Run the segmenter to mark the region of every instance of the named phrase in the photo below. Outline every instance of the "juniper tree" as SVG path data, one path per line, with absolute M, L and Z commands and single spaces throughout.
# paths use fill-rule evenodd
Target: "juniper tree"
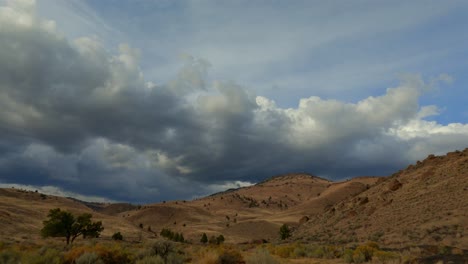
M 99 237 L 104 228 L 101 221 L 95 222 L 91 222 L 92 215 L 88 213 L 81 214 L 76 218 L 71 212 L 63 211 L 59 208 L 49 210 L 48 220 L 43 221 L 43 227 L 41 230 L 41 234 L 44 238 L 47 237 L 65 237 L 67 245 L 71 243 L 78 237 L 81 235 L 85 238 L 95 237 Z

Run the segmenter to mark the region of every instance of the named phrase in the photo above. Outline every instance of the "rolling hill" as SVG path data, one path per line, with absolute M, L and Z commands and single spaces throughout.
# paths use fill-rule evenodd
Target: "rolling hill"
M 108 240 L 114 232 L 120 231 L 127 240 L 138 240 L 157 237 L 160 230 L 166 228 L 183 233 L 185 238 L 193 242 L 198 242 L 202 234 L 215 235 L 223 234 L 227 242 L 238 243 L 257 241 L 277 241 L 279 227 L 286 222 L 293 230 L 292 241 L 304 241 L 320 243 L 348 244 L 373 240 L 389 247 L 403 247 L 414 244 L 429 245 L 447 245 L 468 250 L 468 149 L 439 156 L 430 155 L 427 159 L 387 177 L 360 177 L 337 182 L 302 173 L 294 173 L 276 176 L 252 186 L 222 192 L 190 201 L 170 201 L 146 205 L 85 203 L 77 200 L 15 189 L 0 189 L 0 239 L 19 241 L 39 239 L 39 231 L 49 209 L 59 207 L 76 213 L 91 212 L 95 219 L 103 221 L 105 229 L 101 237 Z

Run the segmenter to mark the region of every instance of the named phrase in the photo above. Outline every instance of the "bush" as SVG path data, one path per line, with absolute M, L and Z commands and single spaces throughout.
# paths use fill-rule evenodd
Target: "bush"
M 371 260 L 374 253 L 374 252 L 378 250 L 378 246 L 374 243 L 368 243 L 365 245 L 358 246 L 354 252 L 358 260 L 362 260 L 360 259 L 363 258 L 363 262 L 370 261 Z M 355 260 L 356 263 L 362 263 L 362 262 L 358 262 Z
M 295 246 L 289 245 L 282 245 L 280 246 L 276 246 L 278 247 L 274 248 L 274 254 L 279 256 L 282 258 L 288 258 L 292 256 L 293 255 L 294 247 Z
M 6 250 L 8 251 L 4 251 L 0 252 L 0 263 L 5 264 L 15 264 L 20 263 L 20 257 L 18 253 L 17 252 Z
M 78 258 L 87 253 L 93 253 L 97 254 L 104 264 L 112 264 L 127 263 L 131 263 L 131 254 L 124 248 L 122 248 L 120 244 L 115 243 L 110 246 L 103 244 L 97 244 L 93 246 L 85 246 L 75 247 L 66 253 L 64 257 L 64 263 L 71 264 L 76 262 Z
M 24 263 L 33 264 L 59 264 L 63 263 L 63 253 L 58 250 L 53 248 L 43 247 L 39 249 L 37 253 L 29 255 L 23 255 L 23 261 Z
M 142 259 L 136 261 L 135 264 L 165 264 L 164 258 L 163 260 L 160 256 L 147 256 Z
M 218 245 L 224 242 L 225 240 L 224 236 L 223 235 L 219 235 L 216 239 L 216 241 Z
M 316 258 L 323 258 L 325 256 L 324 249 L 322 246 L 318 246 L 320 247 L 311 248 L 310 251 L 307 252 L 307 256 L 309 257 Z
M 299 245 L 298 247 L 294 248 L 293 254 L 292 252 L 293 257 L 298 258 L 306 257 L 306 255 L 307 255 L 305 250 L 304 247 Z
M 175 252 L 175 249 L 174 244 L 168 241 L 156 241 L 156 242 L 152 244 L 150 249 L 151 251 L 151 253 L 150 254 L 154 256 L 159 256 L 165 260 L 168 256 L 171 253 Z
M 289 228 L 286 224 L 283 224 L 280 228 L 279 234 L 280 232 L 280 237 L 283 241 L 284 240 L 290 237 L 291 236 L 291 232 Z
M 222 252 L 218 258 L 217 263 L 218 264 L 240 264 L 245 263 L 242 256 L 239 251 L 233 250 L 229 250 Z
M 123 240 L 123 237 L 121 233 L 119 232 L 117 232 L 113 234 L 112 237 L 113 240 Z
M 75 263 L 78 264 L 103 264 L 103 262 L 99 256 L 94 252 L 87 252 L 83 254 L 78 258 L 76 259 Z
M 269 252 L 265 249 L 257 249 L 255 253 L 248 258 L 246 263 L 249 264 L 279 264 L 279 261 L 278 261 L 271 256 Z
M 201 243 L 205 244 L 209 241 L 208 240 L 206 233 L 203 233 L 200 241 Z
M 172 252 L 167 256 L 166 260 L 166 264 L 182 264 L 186 261 L 185 260 L 183 255 L 178 253 L 179 252 Z
M 353 255 L 354 253 L 352 249 L 346 249 L 343 254 L 343 258 L 346 263 L 353 263 L 354 261 L 353 259 Z
M 330 259 L 336 258 L 340 258 L 342 255 L 342 249 L 337 247 L 338 246 L 330 245 L 328 246 L 324 246 L 323 249 L 324 255 L 323 257 Z
M 353 254 L 352 258 L 354 263 L 363 263 L 367 261 L 364 252 L 363 252 L 359 250 L 355 250 L 353 253 Z
M 375 259 L 381 263 L 386 263 L 390 262 L 395 261 L 395 262 L 400 260 L 400 256 L 396 253 L 383 251 L 376 251 L 373 256 L 373 260 Z
M 373 242 L 369 242 L 364 245 L 358 246 L 355 250 L 347 249 L 343 252 L 342 256 L 345 262 L 350 263 L 362 263 L 370 261 L 374 258 L 385 263 L 386 261 L 396 259 L 394 258 L 399 256 L 393 253 L 381 251 L 378 250 L 379 247 L 377 243 Z
M 192 255 L 191 253 L 192 258 L 192 262 L 190 263 L 199 264 L 217 264 L 218 259 L 221 253 L 221 249 L 217 247 L 196 247 Z
M 139 253 L 137 258 L 139 259 L 137 263 L 158 263 L 159 259 L 163 261 L 162 263 L 169 264 L 179 264 L 184 263 L 185 259 L 182 251 L 177 250 L 176 245 L 172 242 L 165 240 L 160 240 L 153 243 L 146 247 L 143 251 Z

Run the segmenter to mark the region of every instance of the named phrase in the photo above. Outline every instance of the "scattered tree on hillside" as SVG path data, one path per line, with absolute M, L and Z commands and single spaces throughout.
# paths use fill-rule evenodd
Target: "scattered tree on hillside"
M 164 228 L 164 229 L 161 230 L 160 234 L 161 236 L 173 241 L 178 242 L 185 242 L 185 241 L 184 237 L 182 233 L 173 232 L 172 230 Z
M 47 237 L 66 237 L 66 243 L 68 244 L 72 243 L 75 239 L 81 235 L 85 238 L 98 237 L 104 228 L 101 221 L 95 222 L 91 222 L 92 215 L 88 213 L 81 214 L 76 218 L 71 212 L 63 211 L 59 208 L 49 210 L 48 220 L 43 221 L 43 227 L 41 230 L 41 234 L 44 238 Z
M 201 243 L 206 244 L 208 242 L 208 238 L 206 234 L 207 233 L 203 233 L 202 237 L 200 241 Z
M 291 232 L 289 228 L 286 224 L 284 224 L 280 227 L 280 231 L 279 231 L 281 239 L 284 240 L 290 237 L 291 236 Z
M 218 245 L 223 243 L 225 240 L 224 236 L 223 235 L 219 235 L 216 239 L 216 241 Z
M 123 237 L 121 233 L 119 232 L 117 232 L 113 234 L 112 237 L 113 240 L 123 240 Z

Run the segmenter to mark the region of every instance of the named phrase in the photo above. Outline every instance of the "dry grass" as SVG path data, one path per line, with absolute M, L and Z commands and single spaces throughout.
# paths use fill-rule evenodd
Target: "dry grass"
M 93 213 L 93 219 L 102 221 L 105 228 L 101 238 L 108 241 L 115 232 L 120 232 L 126 241 L 140 242 L 157 238 L 161 229 L 168 228 L 183 235 L 191 243 L 199 243 L 202 233 L 212 236 L 224 235 L 227 243 L 245 243 L 278 242 L 278 228 L 286 222 L 293 230 L 292 241 L 318 242 L 324 244 L 337 244 L 350 246 L 372 240 L 388 247 L 402 247 L 421 244 L 451 246 L 468 250 L 468 150 L 451 153 L 443 157 L 431 157 L 388 178 L 362 177 L 340 182 L 334 182 L 304 174 L 291 174 L 279 176 L 253 186 L 189 201 L 168 201 L 163 203 L 138 206 L 123 204 L 88 204 L 70 199 L 11 189 L 0 189 L 0 239 L 12 242 L 26 242 L 43 243 L 38 233 L 49 210 L 57 207 L 77 213 Z M 311 218 L 308 222 L 299 223 L 304 216 Z

